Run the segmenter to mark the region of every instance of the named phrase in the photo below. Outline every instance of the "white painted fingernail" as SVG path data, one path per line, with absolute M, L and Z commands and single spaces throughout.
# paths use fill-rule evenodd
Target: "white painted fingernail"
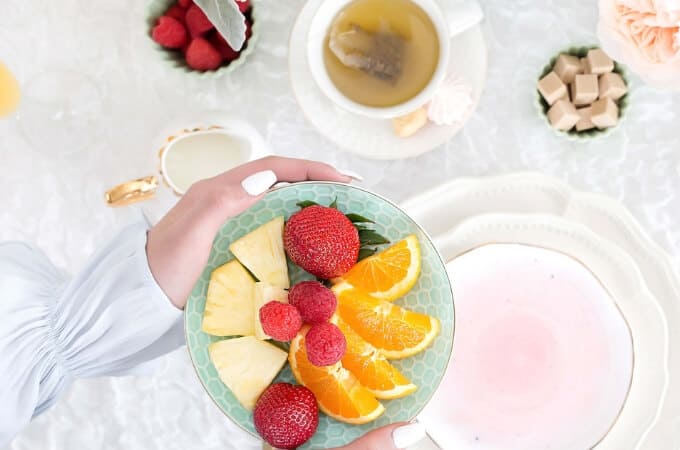
M 251 196 L 257 196 L 265 192 L 275 184 L 277 180 L 276 174 L 271 170 L 266 170 L 264 171 L 258 172 L 251 175 L 244 179 L 241 183 L 244 190 Z
M 393 430 L 392 435 L 393 442 L 396 448 L 403 449 L 416 444 L 426 437 L 426 429 L 421 423 L 412 423 L 400 427 Z
M 353 171 L 349 170 L 342 170 L 336 169 L 339 174 L 349 177 L 357 181 L 363 181 L 364 179 L 361 175 Z

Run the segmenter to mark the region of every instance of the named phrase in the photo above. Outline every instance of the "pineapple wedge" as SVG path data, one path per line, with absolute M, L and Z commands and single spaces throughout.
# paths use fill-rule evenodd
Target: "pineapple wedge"
M 254 289 L 254 332 L 256 337 L 262 340 L 271 339 L 271 337 L 264 332 L 259 317 L 259 311 L 261 307 L 273 300 L 283 303 L 288 303 L 288 293 L 286 290 L 272 286 L 265 282 L 256 282 Z
M 252 411 L 257 400 L 262 393 L 272 382 L 287 360 L 287 353 L 271 344 L 257 339 L 253 335 L 244 337 L 220 341 L 210 344 L 208 349 L 211 360 L 218 372 L 220 378 L 225 385 L 231 390 L 238 400 L 247 410 Z
M 229 248 L 239 261 L 259 280 L 279 288 L 286 289 L 290 287 L 286 258 L 283 243 L 283 235 L 284 219 L 281 215 L 232 243 Z
M 255 281 L 243 266 L 235 259 L 214 270 L 211 275 L 206 298 L 206 304 L 203 317 L 202 330 L 209 334 L 217 336 L 254 335 L 253 298 Z

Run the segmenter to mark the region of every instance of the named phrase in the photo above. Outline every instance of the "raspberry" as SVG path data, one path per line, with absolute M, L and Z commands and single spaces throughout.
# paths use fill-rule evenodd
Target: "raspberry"
M 195 38 L 190 44 L 186 50 L 186 63 L 193 69 L 203 71 L 216 69 L 221 65 L 222 59 L 219 53 L 209 42 L 202 38 Z
M 237 5 L 238 5 L 239 9 L 242 13 L 245 13 L 250 7 L 250 1 L 248 0 L 235 0 Z
M 289 292 L 288 301 L 299 310 L 302 320 L 307 323 L 312 324 L 321 323 L 329 320 L 335 311 L 337 306 L 337 300 L 334 293 L 320 282 L 312 281 L 303 281 L 292 287 Z
M 275 340 L 284 342 L 289 341 L 295 337 L 302 325 L 302 320 L 298 311 L 293 305 L 283 303 L 276 301 L 271 301 L 260 308 L 259 313 L 260 320 L 264 332 Z
M 334 364 L 341 360 L 345 353 L 346 349 L 346 340 L 340 329 L 334 324 L 327 322 L 313 325 L 307 333 L 305 339 L 306 350 L 309 361 L 316 366 L 326 366 Z
M 181 7 L 186 9 L 193 5 L 193 0 L 178 0 L 178 3 Z
M 185 17 L 185 9 L 180 6 L 179 4 L 176 4 L 172 6 L 166 11 L 164 15 L 167 16 L 172 17 L 176 19 L 181 23 L 184 23 Z
M 201 9 L 197 5 L 193 5 L 186 11 L 185 22 L 191 36 L 194 38 L 198 37 L 209 31 L 214 27 Z
M 219 33 L 220 32 L 215 31 L 215 33 L 210 35 L 209 39 L 212 44 L 218 51 L 221 55 L 224 61 L 230 62 L 238 58 L 240 53 L 232 49 L 226 41 Z
M 187 32 L 183 25 L 179 21 L 172 17 L 165 16 L 161 16 L 158 21 L 157 25 L 152 29 L 152 36 L 153 40 L 164 47 L 173 49 L 180 48 L 185 45 L 188 39 Z

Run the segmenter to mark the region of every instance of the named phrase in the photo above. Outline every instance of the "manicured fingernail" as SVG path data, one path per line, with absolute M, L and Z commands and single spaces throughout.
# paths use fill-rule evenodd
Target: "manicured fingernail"
M 336 169 L 339 174 L 349 177 L 357 181 L 363 181 L 364 179 L 362 176 L 355 172 L 350 170 L 344 170 Z
M 276 174 L 270 170 L 266 170 L 264 171 L 258 172 L 251 175 L 244 179 L 241 183 L 244 190 L 251 196 L 257 196 L 265 192 L 275 184 L 277 180 Z
M 426 429 L 421 423 L 411 423 L 410 424 L 402 426 L 393 430 L 392 435 L 393 442 L 396 448 L 400 449 L 404 449 L 410 446 L 414 445 L 422 440 L 426 437 Z

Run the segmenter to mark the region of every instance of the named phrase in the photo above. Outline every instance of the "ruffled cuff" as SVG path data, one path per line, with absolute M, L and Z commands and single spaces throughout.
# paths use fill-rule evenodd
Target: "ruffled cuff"
M 174 307 L 155 281 L 150 271 L 146 254 L 146 239 L 149 226 L 145 221 L 125 228 L 105 247 L 96 254 L 77 275 L 70 280 L 54 267 L 43 254 L 23 244 L 14 243 L 0 244 L 0 447 L 5 443 L 33 417 L 51 406 L 62 390 L 75 378 L 134 374 L 137 367 L 183 345 L 182 311 Z

